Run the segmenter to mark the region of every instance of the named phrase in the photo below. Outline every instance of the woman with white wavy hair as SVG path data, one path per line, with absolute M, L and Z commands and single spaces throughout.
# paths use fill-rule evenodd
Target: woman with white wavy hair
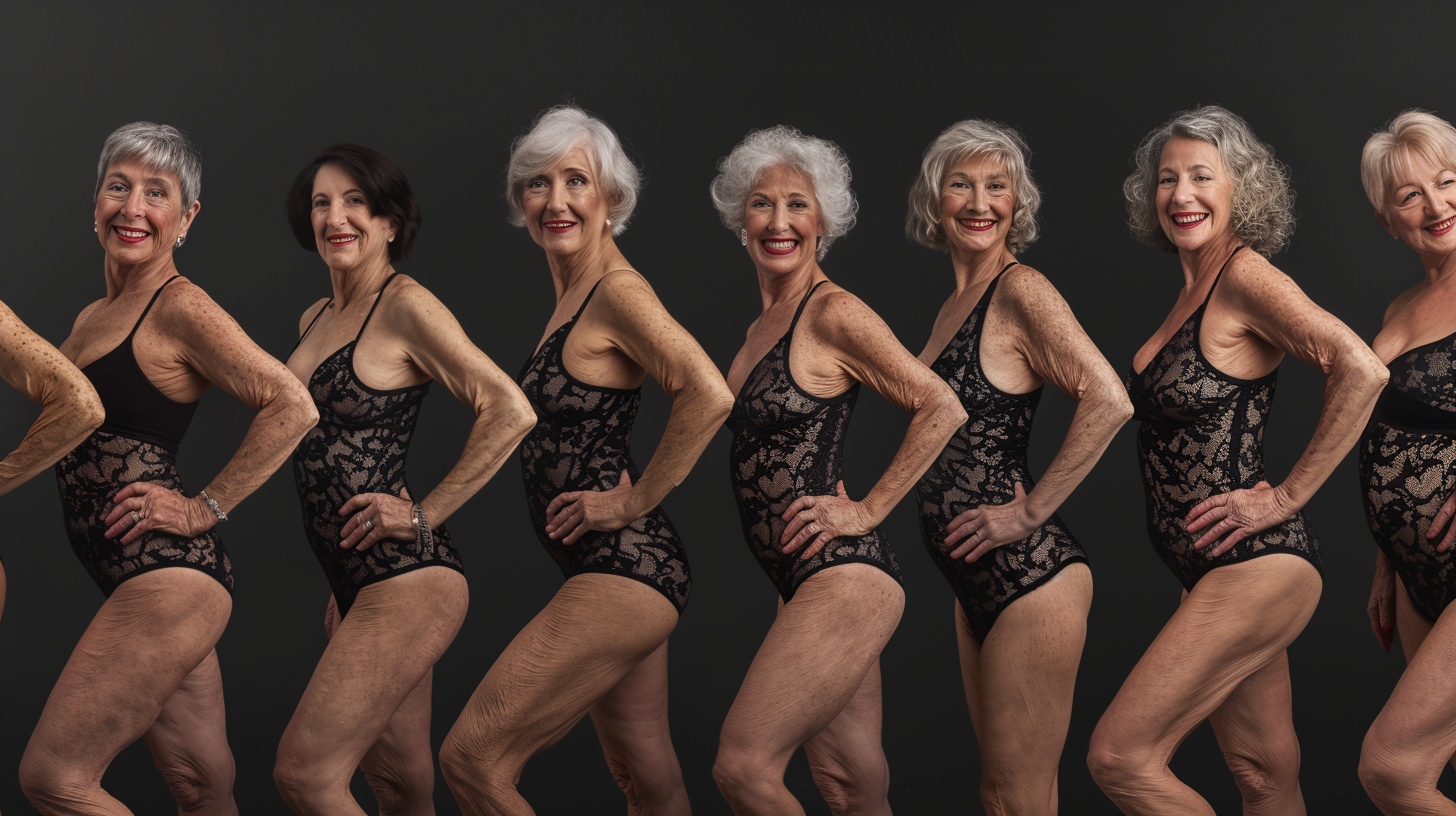
M 1456 812 L 1456 805 L 1435 787 L 1456 749 L 1456 688 L 1449 682 L 1456 665 L 1456 613 L 1447 618 L 1456 587 L 1452 545 L 1456 535 L 1456 375 L 1456 216 L 1456 127 L 1428 112 L 1409 109 L 1367 140 L 1361 162 L 1361 179 L 1380 226 L 1416 253 L 1424 276 L 1388 306 L 1372 348 L 1392 373 L 1359 446 L 1361 487 L 1369 526 L 1379 546 L 1369 609 L 1373 631 L 1387 652 L 1397 632 L 1408 666 L 1363 741 L 1359 772 L 1364 788 L 1384 814 Z
M 1091 469 L 1132 410 L 1118 376 L 1081 327 L 1060 295 L 1041 273 L 1017 258 L 1037 236 L 1040 194 L 1028 168 L 1029 149 L 1020 134 L 1003 124 L 971 119 L 949 126 L 928 148 L 911 192 L 906 234 L 915 242 L 950 253 L 956 288 L 942 306 L 920 359 L 952 387 L 971 419 L 960 427 L 916 486 L 923 540 L 930 555 L 956 592 L 955 619 L 964 687 L 981 755 L 981 796 L 989 813 L 1055 814 L 1058 767 L 1070 722 L 1074 686 L 1093 592 L 1085 551 L 1055 511 Z M 1031 478 L 1027 454 L 1032 422 L 1045 383 L 1049 381 L 1079 402 L 1065 441 L 1038 484 Z
M 853 227 L 856 207 L 847 159 L 835 144 L 780 125 L 750 133 L 722 162 L 710 190 L 723 223 L 739 238 L 754 266 L 763 308 L 731 366 L 728 380 L 737 397 L 731 415 L 730 474 L 746 542 L 779 593 L 779 612 L 751 666 L 723 726 L 713 776 L 737 814 L 800 814 L 804 811 L 782 781 L 791 754 L 804 746 L 817 786 L 836 813 L 888 814 L 888 765 L 880 741 L 881 715 L 879 656 L 899 622 L 905 601 L 894 553 L 877 527 L 967 417 L 952 391 L 898 342 L 887 326 L 862 301 L 830 281 L 819 265 L 833 242 Z M 862 382 L 913 416 L 903 443 L 882 478 L 858 501 L 850 499 L 840 476 L 844 436 Z
M 1137 353 L 1127 383 L 1140 426 L 1138 437 L 1151 544 L 1184 587 L 1183 601 L 1132 671 L 1095 729 L 1087 762 L 1099 786 L 1127 814 L 1212 813 L 1206 801 L 1174 776 L 1167 763 L 1183 740 L 1204 718 L 1210 720 L 1249 813 L 1303 813 L 1287 649 L 1309 621 L 1321 592 L 1321 560 L 1312 527 L 1301 510 L 1353 445 L 1388 375 L 1383 364 L 1347 326 L 1320 308 L 1266 258 L 1286 245 L 1294 224 L 1287 170 L 1241 118 L 1221 107 L 1204 106 L 1179 113 L 1144 139 L 1123 187 L 1134 237 L 1178 255 L 1185 285 L 1162 325 Z M 1265 480 L 1262 447 L 1278 366 L 1287 353 L 1328 375 L 1324 403 L 1313 438 L 1286 478 L 1276 486 Z
M 506 175 L 511 217 L 544 250 L 557 299 L 542 340 L 518 379 L 538 419 L 519 449 L 528 507 L 539 541 L 562 570 L 566 582 L 547 605 L 513 640 L 486 675 L 442 746 L 441 764 L 452 791 L 466 814 L 525 814 L 533 812 L 515 787 L 525 765 L 590 712 L 614 777 L 627 796 L 630 813 L 686 815 L 690 808 L 668 726 L 668 638 L 689 598 L 691 582 L 685 547 L 659 502 L 685 478 L 730 409 L 731 398 L 717 369 L 694 339 L 672 319 L 644 278 L 630 265 L 612 239 L 623 232 L 635 206 L 640 175 L 605 122 L 573 106 L 560 106 L 544 112 L 514 147 Z M 652 460 L 640 472 L 629 451 L 643 381 L 650 373 L 673 399 L 671 414 Z

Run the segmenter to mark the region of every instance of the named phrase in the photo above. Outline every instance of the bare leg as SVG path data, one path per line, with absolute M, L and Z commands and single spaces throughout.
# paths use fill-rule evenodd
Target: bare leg
M 119 816 L 132 812 L 100 788 L 101 777 L 117 753 L 150 730 L 186 678 L 210 655 L 230 616 L 232 600 L 225 588 L 207 574 L 184 568 L 162 568 L 124 582 L 102 606 L 77 645 L 49 697 L 19 766 L 21 787 L 32 804 L 43 814 L 105 814 Z
M 1292 692 L 1286 651 L 1281 651 L 1271 660 L 1241 682 L 1209 718 L 1228 765 L 1241 792 L 1244 816 L 1302 816 L 1306 813 L 1299 784 L 1300 750 L 1292 718 Z
M 235 816 L 238 811 L 232 795 L 235 768 L 232 754 L 227 742 L 222 677 L 217 655 L 214 649 L 184 678 L 144 737 L 157 765 L 178 803 L 180 814 L 205 814 L 209 816 Z
M 1367 793 L 1383 813 L 1393 816 L 1456 816 L 1456 805 L 1435 787 L 1444 768 L 1456 752 L 1456 687 L 1449 681 L 1456 668 L 1456 617 L 1448 608 L 1433 625 L 1413 608 L 1403 590 L 1397 593 L 1397 627 L 1408 664 L 1389 700 L 1368 731 L 1362 747 L 1359 775 Z
M 452 569 L 429 566 L 363 588 L 346 617 L 337 627 L 281 740 L 274 777 L 286 803 L 297 814 L 364 814 L 348 789 L 354 771 L 383 737 L 406 700 L 415 699 L 406 713 L 411 722 L 418 717 L 419 687 L 428 681 L 430 669 L 456 636 L 469 602 L 465 577 Z M 377 753 L 372 784 L 382 771 L 383 756 Z M 398 737 L 418 732 L 407 727 Z M 383 805 L 399 807 L 401 802 L 389 801 Z M 428 704 L 428 689 L 422 700 Z
M 638 581 L 614 575 L 586 574 L 569 578 L 545 608 L 510 643 L 486 675 L 444 741 L 440 757 L 442 772 L 465 814 L 534 814 L 516 788 L 526 762 L 558 740 L 637 665 L 663 645 L 677 622 L 677 610 L 660 592 Z
M 737 814 L 801 815 L 805 812 L 783 783 L 783 774 L 793 752 L 830 726 L 856 697 L 901 618 L 904 601 L 903 589 L 888 574 L 868 564 L 850 564 L 821 571 L 801 584 L 792 602 L 782 606 L 751 666 L 723 726 L 713 777 Z M 885 773 L 882 748 L 851 744 L 878 732 L 878 702 L 873 703 L 873 729 L 866 726 L 870 714 L 861 700 L 845 725 L 829 737 L 845 762 L 852 762 L 868 777 Z
M 609 769 L 626 796 L 629 816 L 689 816 L 690 807 L 678 760 L 671 742 L 668 714 L 668 643 L 664 643 L 640 662 L 591 708 L 591 716 L 601 742 Z
M 1167 763 L 1184 738 L 1204 719 L 1213 714 L 1245 679 L 1279 657 L 1305 626 L 1317 604 L 1322 582 L 1313 566 L 1297 556 L 1280 553 L 1212 570 L 1194 587 L 1130 674 L 1094 731 L 1087 763 L 1100 788 L 1128 815 L 1214 814 L 1207 802 L 1173 775 Z
M 804 745 L 813 780 L 834 815 L 860 814 L 889 816 L 891 812 L 888 801 L 889 769 L 882 745 L 882 689 L 879 662 L 877 658 L 846 705 L 826 727 L 807 741 Z
M 1086 620 L 1092 598 L 1092 576 L 1085 564 L 1071 564 L 1042 586 L 1015 601 L 1002 612 L 983 643 L 976 642 L 959 601 L 955 608 L 965 691 L 982 758 L 981 798 L 988 816 L 1050 816 L 1056 813 L 1058 768 L 1071 718 L 1074 687 L 1086 632 Z

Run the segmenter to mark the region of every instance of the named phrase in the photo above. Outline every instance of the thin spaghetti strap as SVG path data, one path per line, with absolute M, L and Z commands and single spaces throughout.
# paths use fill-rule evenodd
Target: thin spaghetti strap
M 154 304 L 168 284 L 180 277 L 180 275 L 175 275 L 160 285 L 137 320 L 127 338 L 128 341 L 134 336 L 145 318 Z
M 789 328 L 789 333 L 792 334 L 810 298 L 816 289 L 829 281 L 825 280 L 816 284 L 806 293 L 798 307 Z
M 395 272 L 384 282 L 361 327 L 359 331 L 356 335 L 355 342 L 357 344 L 374 313 L 382 299 L 385 291 L 389 285 L 400 273 Z
M 1210 288 L 1208 295 L 1206 296 L 1202 306 L 1206 306 L 1218 284 L 1224 271 L 1237 253 L 1246 247 L 1241 245 L 1233 251 L 1220 269 L 1215 279 L 1214 283 Z
M 305 329 L 300 335 L 292 350 L 296 350 L 309 333 L 325 311 L 332 305 L 334 300 L 331 296 L 323 308 L 321 307 Z
M 1018 265 L 1019 261 L 1012 261 L 1002 268 L 993 281 L 998 279 L 1008 270 L 1013 266 Z
M 593 286 L 572 319 L 573 322 L 580 318 L 597 289 L 606 278 L 617 271 L 623 270 L 613 269 L 601 277 Z

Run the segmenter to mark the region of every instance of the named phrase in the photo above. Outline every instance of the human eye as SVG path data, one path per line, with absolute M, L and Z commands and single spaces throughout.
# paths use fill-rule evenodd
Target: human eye
M 1158 185 L 1164 185 L 1171 184 L 1176 182 L 1176 178 L 1171 175 L 1164 175 L 1158 179 Z
M 528 189 L 541 189 L 546 186 L 544 179 L 538 178 L 532 178 L 526 185 Z
M 315 198 L 312 203 L 313 208 L 327 207 L 328 203 L 327 199 L 321 196 Z
M 567 181 L 568 186 L 582 186 L 586 184 L 586 180 L 580 176 L 572 176 Z

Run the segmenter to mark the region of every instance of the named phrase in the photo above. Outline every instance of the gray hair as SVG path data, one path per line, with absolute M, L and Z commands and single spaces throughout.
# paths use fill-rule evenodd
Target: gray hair
M 522 203 L 526 184 L 546 171 L 576 146 L 585 146 L 602 190 L 612 203 L 609 210 L 612 236 L 622 235 L 633 214 L 641 186 L 640 171 L 627 156 L 617 136 L 604 121 L 572 105 L 558 105 L 540 113 L 529 131 L 514 142 L 506 173 L 506 195 L 510 208 L 509 224 L 520 227 L 525 225 L 525 216 Z
M 1288 244 L 1295 225 L 1294 194 L 1289 184 L 1289 168 L 1275 158 L 1274 149 L 1257 138 L 1244 119 L 1218 105 L 1208 105 L 1180 112 L 1146 136 L 1133 155 L 1134 170 L 1123 182 L 1130 229 L 1136 240 L 1172 252 L 1178 251 L 1159 223 L 1156 199 L 1157 177 L 1164 147 L 1173 136 L 1199 140 L 1215 146 L 1232 182 L 1231 222 L 1234 234 L 1242 243 L 1267 258 Z
M 1441 168 L 1456 171 L 1456 130 L 1449 122 L 1418 108 L 1405 111 L 1390 121 L 1384 129 L 1371 135 L 1363 148 L 1361 163 L 1361 180 L 1368 198 L 1377 213 L 1387 217 L 1389 207 L 1387 197 L 1396 172 L 1413 157 L 1420 157 Z
M 910 190 L 905 232 L 909 239 L 930 248 L 946 251 L 950 248 L 941 219 L 941 189 L 951 168 L 967 159 L 985 157 L 998 161 L 1010 178 L 1014 202 L 1012 221 L 1006 237 L 1007 248 L 1017 255 L 1040 236 L 1036 217 L 1042 198 L 1029 169 L 1030 149 L 1019 132 L 1003 123 L 968 118 L 945 129 L 927 149 L 922 160 L 920 172 Z
M 823 233 L 815 256 L 822 261 L 834 240 L 848 233 L 855 223 L 858 204 L 850 187 L 851 175 L 848 158 L 835 143 L 803 134 L 795 128 L 778 125 L 773 127 L 750 132 L 717 166 L 719 173 L 710 186 L 713 202 L 725 227 L 736 234 L 743 226 L 747 200 L 753 188 L 771 167 L 785 165 L 805 174 L 812 183 L 820 214 L 820 227 Z
M 119 127 L 106 139 L 98 162 L 97 179 L 93 199 L 98 196 L 108 169 L 119 161 L 136 160 L 153 169 L 172 174 L 178 180 L 184 210 L 190 207 L 199 198 L 202 166 L 200 153 L 187 137 L 175 127 L 146 121 L 138 121 Z

